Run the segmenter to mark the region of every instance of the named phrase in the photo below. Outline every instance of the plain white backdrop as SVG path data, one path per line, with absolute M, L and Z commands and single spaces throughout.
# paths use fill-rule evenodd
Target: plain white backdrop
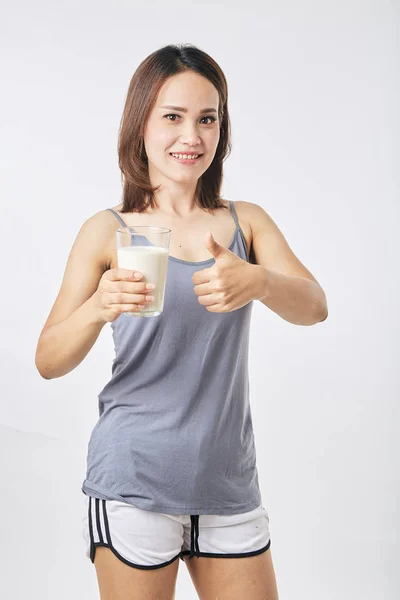
M 122 190 L 117 161 L 117 133 L 129 81 L 140 62 L 153 51 L 169 43 L 193 43 L 210 54 L 220 64 L 228 80 L 234 150 L 225 164 L 224 198 L 260 203 L 276 222 L 298 257 L 320 282 L 328 297 L 329 320 L 307 328 L 288 323 L 259 302 L 253 306 L 250 352 L 250 391 L 261 491 L 270 519 L 271 547 L 281 600 L 394 600 L 399 597 L 399 380 L 394 368 L 398 362 L 399 252 L 399 68 L 399 2 L 362 0 L 184 3 L 71 0 L 67 3 L 19 0 L 1 8 L 1 47 L 1 295 L 0 514 L 0 596 L 9 600 L 62 600 L 99 598 L 94 566 L 85 556 L 81 527 L 87 444 L 97 418 L 97 395 L 109 379 L 114 352 L 110 326 L 106 326 L 86 359 L 72 373 L 55 380 L 43 380 L 35 368 L 34 358 L 38 337 L 59 289 L 70 249 L 82 223 L 93 213 L 120 203 Z M 195 600 L 197 596 L 184 564 L 180 562 L 176 600 Z

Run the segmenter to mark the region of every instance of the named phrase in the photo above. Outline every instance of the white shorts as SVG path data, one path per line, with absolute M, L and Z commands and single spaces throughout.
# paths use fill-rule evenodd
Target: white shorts
M 117 557 L 126 564 L 139 569 L 153 569 L 167 566 L 177 559 L 186 556 L 228 558 L 253 556 L 269 550 L 270 545 L 269 520 L 267 512 L 262 504 L 252 511 L 231 515 L 173 515 L 144 510 L 124 502 L 94 498 L 84 494 L 83 536 L 86 544 L 86 555 L 94 563 L 95 551 L 98 546 L 109 547 Z

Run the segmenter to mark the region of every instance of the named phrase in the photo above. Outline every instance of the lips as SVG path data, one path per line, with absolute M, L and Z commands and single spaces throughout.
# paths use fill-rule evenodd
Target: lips
M 182 155 L 187 154 L 185 155 L 189 154 L 185 152 L 170 152 L 171 157 L 174 154 L 180 154 Z M 189 153 L 190 154 L 189 155 L 193 154 L 197 154 L 199 159 L 204 154 L 200 153 Z
M 180 163 L 180 164 L 193 165 L 197 164 L 197 162 L 199 162 L 203 155 L 204 154 L 199 154 L 198 157 L 199 158 L 193 159 L 184 158 L 180 159 L 172 155 L 174 154 L 170 153 L 169 153 L 172 159 Z

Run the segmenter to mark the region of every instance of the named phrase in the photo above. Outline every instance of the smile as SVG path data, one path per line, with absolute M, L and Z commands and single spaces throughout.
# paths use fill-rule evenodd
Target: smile
M 187 156 L 196 156 L 194 155 L 184 155 L 179 154 L 172 155 L 174 154 L 170 153 L 171 158 L 178 162 L 182 164 L 188 164 L 188 165 L 192 164 L 196 164 L 202 158 L 203 154 L 201 154 L 197 155 L 197 156 L 197 158 L 187 158 Z

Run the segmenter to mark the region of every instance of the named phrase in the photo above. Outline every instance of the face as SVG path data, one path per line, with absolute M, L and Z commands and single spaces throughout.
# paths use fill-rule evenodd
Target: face
M 214 158 L 220 135 L 220 121 L 218 117 L 219 94 L 217 90 L 209 80 L 191 70 L 170 77 L 164 84 L 159 93 L 146 125 L 144 133 L 144 143 L 149 165 L 149 172 L 152 183 L 160 183 L 159 179 L 167 178 L 178 183 L 196 183 L 197 179 L 207 170 Z M 170 153 L 189 154 L 201 154 L 199 158 L 195 160 L 174 158 Z M 175 108 L 162 108 L 167 106 Z

